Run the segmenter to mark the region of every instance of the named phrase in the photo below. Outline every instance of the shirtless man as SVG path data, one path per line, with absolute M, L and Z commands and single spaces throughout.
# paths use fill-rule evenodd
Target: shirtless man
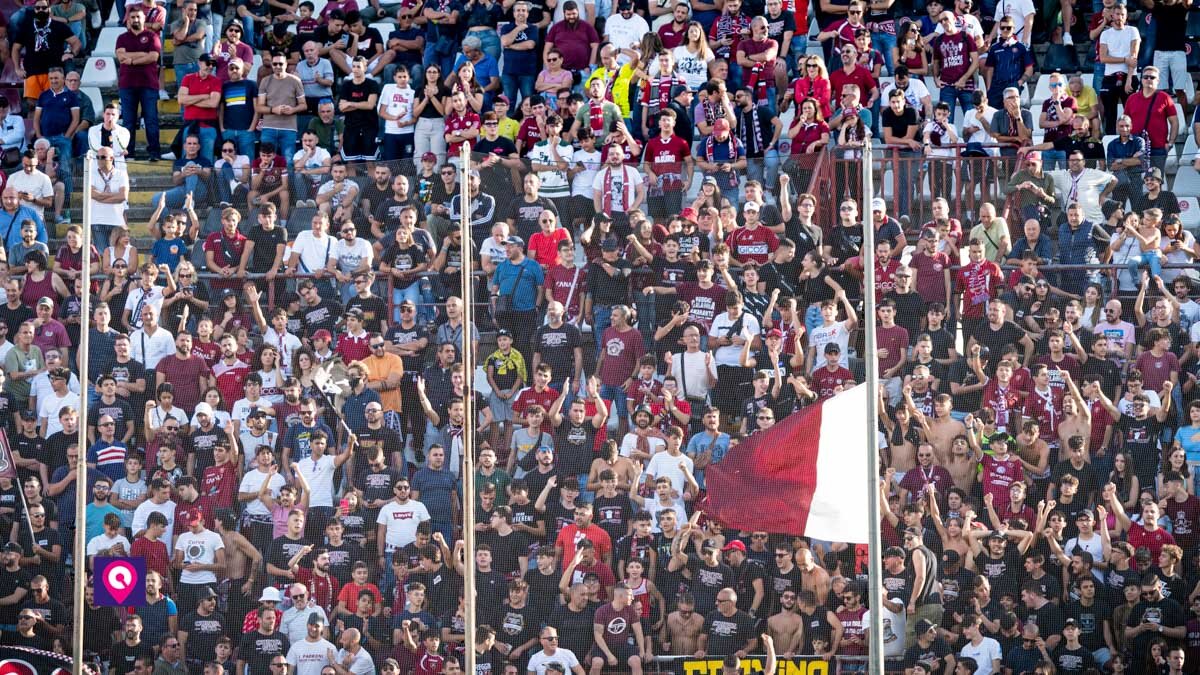
M 246 612 L 252 607 L 250 601 L 255 582 L 255 572 L 262 564 L 262 555 L 245 536 L 236 531 L 236 521 L 233 513 L 225 513 L 216 518 L 216 531 L 222 538 L 225 549 L 225 573 L 230 582 L 231 595 L 230 604 L 234 606 L 238 599 L 231 596 L 240 593 Z M 235 614 L 231 611 L 230 616 L 240 616 L 245 614 Z
M 952 442 L 950 456 L 944 465 L 951 476 L 954 485 L 968 494 L 972 491 L 976 478 L 977 462 L 971 452 L 967 437 L 963 434 L 954 438 Z M 968 415 L 966 419 L 973 423 L 972 415 Z
M 796 610 L 797 600 L 797 595 L 795 591 L 787 590 L 779 596 L 780 611 L 767 619 L 767 632 L 773 638 L 774 642 L 782 648 L 784 656 L 789 659 L 802 648 L 803 630 L 803 621 Z
M 965 434 L 966 428 L 963 423 L 951 417 L 952 405 L 952 398 L 947 394 L 940 394 L 934 399 L 933 410 L 934 414 L 933 418 L 923 418 L 928 441 L 932 444 L 940 463 L 945 463 L 956 436 Z
M 818 604 L 822 605 L 826 603 L 830 589 L 830 578 L 828 572 L 816 564 L 813 552 L 807 548 L 801 548 L 795 552 L 795 563 L 802 573 L 801 582 L 801 590 L 808 590 L 816 596 Z
M 1049 463 L 1050 449 L 1047 443 L 1040 438 L 1039 425 L 1035 420 L 1027 419 L 1022 423 L 1021 432 L 1015 437 L 1016 454 L 1022 463 L 1026 476 L 1027 481 L 1034 489 L 1035 499 L 1045 495 L 1046 484 L 1050 476 L 1050 467 Z
M 676 653 L 689 654 L 695 653 L 699 648 L 698 638 L 703 628 L 705 618 L 695 611 L 695 604 L 694 599 L 690 593 L 685 592 L 678 595 L 676 599 L 677 609 L 669 614 L 660 634 L 660 641 L 668 653 Z
M 1062 402 L 1063 417 L 1058 426 L 1058 433 L 1060 448 L 1066 448 L 1068 440 L 1074 436 L 1079 436 L 1085 439 L 1090 439 L 1092 427 L 1090 406 L 1086 404 L 1080 391 L 1069 372 L 1064 371 L 1060 374 L 1067 388 L 1067 393 Z

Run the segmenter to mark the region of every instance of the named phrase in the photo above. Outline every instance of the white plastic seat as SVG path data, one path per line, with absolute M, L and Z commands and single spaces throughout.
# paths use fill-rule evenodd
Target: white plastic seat
M 1179 199 L 1180 205 L 1180 219 L 1185 229 L 1191 231 L 1195 234 L 1200 227 L 1200 200 L 1195 197 L 1181 198 Z
M 81 87 L 111 88 L 117 85 L 118 70 L 115 58 L 111 56 L 94 57 L 88 58 L 81 81 Z
M 1035 86 L 1033 95 L 1030 104 L 1031 108 L 1035 108 L 1040 109 L 1042 102 L 1050 98 L 1050 73 L 1040 75 L 1037 83 Z
M 99 114 L 104 110 L 104 101 L 100 89 L 96 87 L 85 87 L 81 86 L 80 93 L 88 97 L 93 105 L 93 109 Z
M 1172 186 L 1172 190 L 1178 198 L 1191 197 L 1200 197 L 1200 172 L 1189 164 L 1180 167 L 1175 176 Z
M 126 32 L 125 28 L 117 26 L 118 27 L 106 27 L 101 30 L 94 49 L 92 55 L 97 57 L 106 56 L 110 57 L 115 56 L 116 44 L 118 38 Z

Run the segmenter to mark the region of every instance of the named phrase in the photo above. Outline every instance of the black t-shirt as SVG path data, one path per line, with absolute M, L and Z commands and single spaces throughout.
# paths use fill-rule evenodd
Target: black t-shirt
M 426 262 L 427 258 L 423 248 L 413 240 L 407 247 L 402 247 L 399 243 L 395 243 L 386 250 L 381 258 L 381 263 L 385 263 L 395 270 L 408 271 Z M 402 290 L 407 288 L 418 281 L 418 277 L 414 276 L 403 280 L 392 277 L 394 289 Z
M 346 309 L 356 308 L 361 310 L 364 315 L 364 328 L 370 332 L 380 332 L 384 321 L 388 319 L 387 303 L 382 298 L 373 295 L 366 298 L 355 296 L 346 303 Z
M 301 316 L 306 337 L 310 338 L 318 330 L 327 330 L 333 335 L 337 334 L 336 325 L 343 312 L 341 305 L 335 301 L 322 299 L 317 305 L 301 305 Z
M 967 613 L 970 607 L 969 602 L 973 595 L 974 580 L 977 575 L 973 572 L 960 565 L 957 571 L 951 573 L 946 571 L 944 567 L 940 568 L 941 573 L 939 579 L 942 585 L 942 603 L 947 611 L 963 613 Z
M 188 441 L 189 453 L 195 455 L 195 473 L 200 476 L 205 469 L 215 465 L 214 448 L 226 438 L 225 432 L 215 425 L 207 431 L 197 428 L 193 430 Z
M 62 67 L 62 46 L 74 35 L 65 23 L 51 19 L 42 29 L 49 31 L 40 38 L 35 27 L 36 20 L 31 14 L 27 16 L 15 41 L 20 43 L 25 49 L 24 68 L 27 75 L 44 75 L 53 67 Z
M 6 597 L 12 594 L 19 588 L 27 588 L 33 575 L 23 568 L 13 572 L 0 569 L 0 597 Z M 0 606 L 0 624 L 7 625 L 16 625 L 19 608 L 15 605 Z
M 1057 605 L 1051 602 L 1046 602 L 1040 609 L 1025 609 L 1025 614 L 1021 614 L 1024 624 L 1036 624 L 1039 629 L 1039 635 L 1050 636 L 1061 634 L 1065 619 L 1062 609 Z
M 708 566 L 701 557 L 689 554 L 687 565 L 690 576 L 689 588 L 695 599 L 696 611 L 706 614 L 715 610 L 716 604 L 716 596 L 721 589 L 734 586 L 736 575 L 733 569 L 724 563 L 719 563 L 715 566 Z M 719 653 L 710 647 L 710 653 Z
M 33 309 L 21 303 L 17 308 L 10 308 L 6 302 L 5 304 L 0 304 L 0 321 L 7 325 L 10 338 L 15 338 L 22 323 L 35 317 Z M 4 215 L 0 215 L 0 221 L 2 221 Z
M 425 585 L 427 598 L 431 612 L 439 616 L 455 611 L 457 607 L 457 599 L 462 583 L 462 578 L 455 571 L 443 564 L 437 569 L 431 572 L 419 572 L 409 576 L 411 581 L 418 581 Z
M 1099 667 L 1091 651 L 1081 645 L 1078 649 L 1067 649 L 1065 641 L 1058 646 L 1051 658 L 1057 668 L 1057 672 L 1065 674 L 1082 673 Z
M 577 425 L 568 418 L 564 418 L 556 430 L 555 437 L 556 465 L 560 473 L 570 477 L 588 473 L 594 454 L 594 444 L 597 431 L 590 418 Z
M 284 535 L 274 539 L 271 543 L 265 557 L 265 562 L 282 569 L 288 569 L 290 560 L 306 546 L 304 536 L 297 540 L 293 540 Z M 285 583 L 289 580 L 280 578 L 278 583 Z
M 145 656 L 154 656 L 153 649 L 149 643 L 142 641 L 132 646 L 128 645 L 123 639 L 112 646 L 112 653 L 110 675 L 127 675 L 135 670 L 137 660 Z M 7 635 L 6 640 L 13 636 Z
M 1086 607 L 1077 601 L 1069 604 L 1064 608 L 1064 614 L 1066 618 L 1074 619 L 1080 628 L 1080 642 L 1087 650 L 1095 650 L 1105 647 L 1103 632 L 1103 622 L 1111 616 L 1111 610 L 1108 604 L 1098 597 L 1092 606 Z
M 1173 599 L 1165 598 L 1156 601 L 1141 601 L 1131 610 L 1126 621 L 1126 627 L 1133 628 L 1144 622 L 1155 624 L 1168 628 L 1184 626 L 1187 621 L 1187 614 L 1180 604 Z M 1132 643 L 1134 653 L 1149 653 L 1149 644 L 1161 635 L 1156 629 L 1139 634 Z
M 575 325 L 564 322 L 562 326 L 554 328 L 547 324 L 539 327 L 535 334 L 534 344 L 535 352 L 540 354 L 541 362 L 550 365 L 552 376 L 555 380 L 561 380 L 566 377 L 574 377 L 575 373 L 574 357 L 575 349 L 582 347 L 582 337 L 580 331 Z
M 536 637 L 543 619 L 533 607 L 527 603 L 523 608 L 513 608 L 507 601 L 502 608 L 496 628 L 497 636 L 497 642 L 505 643 L 514 647 L 519 646 Z
M 916 292 L 902 293 L 891 291 L 884 297 L 895 302 L 895 323 L 905 328 L 908 332 L 910 340 L 910 345 L 915 345 L 917 339 L 923 332 L 921 325 L 926 316 L 926 304 L 920 294 Z
M 328 573 L 338 581 L 339 585 L 344 585 L 352 581 L 352 574 L 353 564 L 357 561 L 366 559 L 363 547 L 354 542 L 344 539 L 339 547 L 327 543 L 325 547 L 329 555 L 329 564 Z
M 1123 450 L 1132 458 L 1135 472 L 1144 485 L 1147 479 L 1155 475 L 1159 458 L 1159 439 L 1163 426 L 1155 417 L 1149 416 L 1140 420 L 1128 414 L 1122 414 L 1116 425 L 1121 434 Z
M 412 343 L 424 338 L 428 338 L 427 330 L 423 324 L 417 323 L 410 327 L 405 327 L 399 323 L 391 325 L 384 339 L 395 345 Z M 415 354 L 401 356 L 406 373 L 419 373 L 423 369 L 423 356 L 425 349 Z
M 998 597 L 1005 592 L 1017 594 L 1019 583 L 1023 574 L 1023 568 L 1019 557 L 1014 547 L 1008 546 L 1000 559 L 992 558 L 986 551 L 975 557 L 976 570 L 983 576 L 987 577 L 991 583 L 993 596 Z
M 554 609 L 550 617 L 548 624 L 557 628 L 560 639 L 560 647 L 568 649 L 576 654 L 588 654 L 594 645 L 593 620 L 598 603 L 591 603 L 582 610 L 577 612 L 566 605 L 561 605 Z
M 919 127 L 919 121 L 916 110 L 906 105 L 903 114 L 897 115 L 890 107 L 886 105 L 880 114 L 880 119 L 881 129 L 886 128 L 890 129 L 893 135 L 898 138 L 902 138 L 907 135 L 911 128 Z M 914 140 L 918 138 L 919 133 L 913 136 Z
M 188 633 L 186 655 L 188 659 L 207 660 L 212 659 L 217 642 L 224 636 L 225 626 L 225 616 L 219 612 L 214 612 L 208 616 L 202 616 L 196 611 L 182 618 L 179 623 L 179 630 Z
M 594 522 L 609 535 L 611 541 L 616 542 L 627 534 L 631 516 L 636 510 L 632 502 L 626 493 L 618 491 L 614 497 L 606 497 L 598 493 L 593 502 Z
M 755 619 L 748 614 L 739 610 L 732 616 L 728 617 L 717 611 L 713 611 L 706 617 L 702 630 L 708 636 L 707 647 L 707 653 L 712 656 L 728 656 L 743 648 L 748 640 L 756 637 L 755 624 Z
M 918 661 L 935 662 L 939 663 L 931 675 L 938 675 L 945 672 L 945 657 L 951 654 L 951 650 L 943 638 L 935 637 L 932 643 L 927 647 L 922 647 L 918 642 L 907 648 L 904 654 L 904 668 L 912 668 Z
M 525 195 L 519 195 L 510 202 L 505 215 L 506 219 L 512 220 L 514 233 L 528 241 L 533 234 L 540 231 L 539 218 L 543 211 L 550 211 L 558 216 L 557 207 L 546 197 L 539 197 L 532 202 L 528 202 Z
M 611 277 L 597 261 L 590 264 L 587 270 L 587 284 L 595 305 L 613 305 L 626 303 L 629 298 L 630 283 L 629 278 L 629 272 L 632 268 L 629 260 L 621 258 L 610 264 L 617 270 Z
M 1101 359 L 1090 357 L 1083 365 L 1082 371 L 1085 378 L 1089 376 L 1097 376 L 1101 386 L 1106 396 L 1114 400 L 1117 396 L 1117 391 L 1122 382 L 1120 367 L 1110 359 Z
M 506 536 L 500 536 L 495 530 L 491 530 L 479 537 L 480 541 L 488 544 L 492 548 L 493 569 L 507 575 L 519 574 L 521 571 L 518 557 L 526 555 L 528 548 L 526 535 L 516 530 Z
M 260 226 L 254 226 L 247 236 L 254 245 L 246 271 L 254 273 L 265 273 L 269 271 L 274 263 L 278 246 L 287 244 L 287 230 L 277 226 L 268 231 Z
M 527 571 L 524 575 L 524 581 L 529 585 L 528 602 L 535 610 L 538 617 L 550 617 L 560 604 L 560 592 L 558 586 L 561 577 L 561 573 L 555 566 L 550 574 L 543 574 L 537 569 Z
M 289 639 L 282 633 L 277 631 L 268 635 L 264 635 L 258 630 L 244 634 L 237 650 L 238 660 L 247 662 L 250 673 L 265 673 L 269 671 L 269 664 L 274 657 L 280 655 L 286 655 L 290 648 Z

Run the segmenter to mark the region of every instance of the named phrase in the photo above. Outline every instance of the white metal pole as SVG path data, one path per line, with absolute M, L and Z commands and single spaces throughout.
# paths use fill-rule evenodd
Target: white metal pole
M 87 379 L 90 359 L 89 348 L 89 337 L 91 321 L 90 296 L 91 275 L 90 270 L 92 242 L 91 230 L 92 212 L 92 202 L 89 189 L 91 173 L 95 162 L 95 155 L 90 150 L 84 157 L 81 203 L 83 216 L 82 229 L 81 265 L 82 287 L 80 315 L 82 322 L 79 347 L 80 353 L 78 363 L 80 370 L 81 391 L 79 408 L 78 453 L 75 484 L 76 496 L 76 527 L 74 547 L 74 593 L 72 644 L 72 670 L 75 675 L 83 675 L 84 645 L 84 631 L 86 524 L 86 506 L 90 490 L 87 480 L 87 428 L 88 410 Z
M 863 265 L 864 303 L 863 311 L 864 339 L 863 355 L 868 404 L 867 409 L 867 474 L 864 478 L 868 485 L 870 526 L 869 531 L 869 563 L 867 597 L 870 609 L 868 671 L 870 675 L 884 675 L 884 648 L 882 628 L 882 557 L 879 511 L 879 454 L 877 445 L 878 411 L 876 403 L 879 384 L 878 362 L 876 355 L 876 313 L 874 227 L 871 201 L 874 195 L 872 139 L 868 130 L 862 153 L 862 185 L 863 241 L 861 254 Z
M 471 145 L 464 142 L 460 156 L 461 173 L 460 220 L 462 249 L 461 288 L 463 304 L 462 352 L 464 371 L 464 429 L 462 433 L 463 536 L 464 576 L 465 643 L 463 672 L 475 673 L 476 656 L 474 646 L 476 623 L 475 563 L 475 497 L 474 476 L 475 430 L 477 423 L 477 412 L 474 399 L 474 377 L 476 361 L 472 337 L 475 319 L 473 264 L 474 246 L 471 227 L 472 211 L 469 184 L 471 172 Z

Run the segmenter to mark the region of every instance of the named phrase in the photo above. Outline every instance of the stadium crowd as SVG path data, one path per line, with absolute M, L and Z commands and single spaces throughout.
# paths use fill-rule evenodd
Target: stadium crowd
M 68 651 L 73 556 L 144 556 L 148 604 L 126 612 L 98 606 L 86 586 L 86 648 L 114 674 L 458 675 L 471 648 L 479 675 L 554 675 L 675 669 L 680 658 L 719 660 L 730 675 L 748 654 L 808 655 L 861 669 L 872 611 L 883 621 L 889 670 L 917 675 L 1195 672 L 1200 660 L 1200 357 L 1200 250 L 1163 178 L 1185 120 L 1175 102 L 1194 103 L 1183 32 L 1191 8 L 1180 0 L 1103 0 L 1038 7 L 1028 0 L 973 1 L 708 0 L 503 0 L 117 1 L 117 100 L 96 108 L 74 64 L 104 40 L 87 17 L 110 14 L 113 0 L 31 0 L 1 19 L 0 65 L 23 83 L 18 102 L 1 99 L 0 421 L 15 456 L 17 478 L 0 478 L 0 643 Z M 863 381 L 865 354 L 879 359 L 883 604 L 868 610 L 866 546 L 732 529 L 704 517 L 705 470 L 785 417 Z M 819 156 L 850 165 L 871 136 L 881 141 L 896 189 L 861 215 L 855 180 L 819 196 L 807 192 Z M 93 312 L 82 317 L 83 232 L 70 207 L 91 199 Z M 479 269 L 477 325 L 464 325 L 460 290 L 464 255 Z M 876 306 L 863 309 L 863 227 L 874 228 Z M 174 148 L 160 142 L 168 79 L 183 115 Z M 170 158 L 170 186 L 138 202 L 145 166 Z M 463 435 L 477 439 L 476 495 L 463 499 Z M 481 356 L 476 391 L 464 391 L 463 340 Z M 465 560 L 461 512 L 474 503 L 477 552 Z M 150 203 L 149 245 L 137 250 L 137 203 Z M 863 349 L 862 312 L 876 312 L 877 345 Z M 1028 103 L 1038 77 L 1054 70 L 1045 100 Z M 958 192 L 979 183 L 984 203 L 967 207 Z M 463 603 L 465 573 L 475 574 L 477 598 Z M 83 330 L 90 344 L 87 373 L 79 368 Z M 75 498 L 88 499 L 85 524 L 75 522 Z M 466 636 L 464 612 L 474 610 L 481 627 Z M 86 551 L 72 551 L 76 528 L 85 527 Z

